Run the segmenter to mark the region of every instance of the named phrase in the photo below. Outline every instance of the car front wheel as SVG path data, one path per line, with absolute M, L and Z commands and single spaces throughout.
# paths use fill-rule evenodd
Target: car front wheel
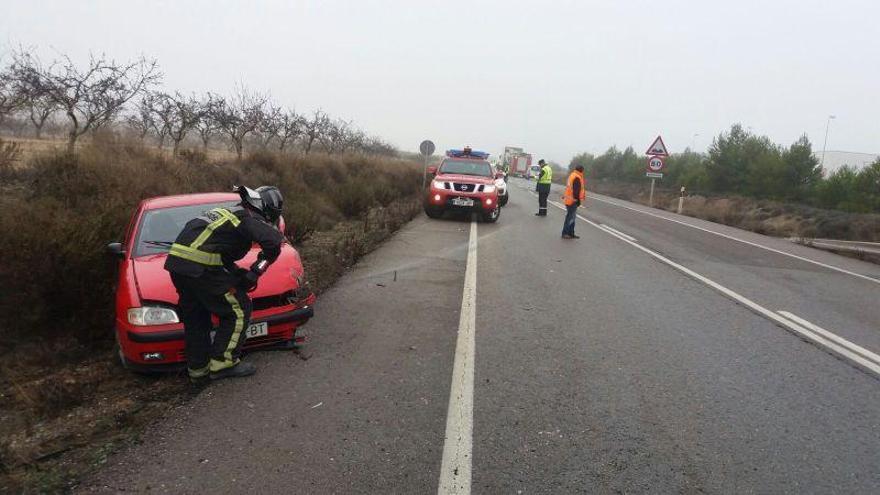
M 426 215 L 430 218 L 435 219 L 439 218 L 442 216 L 443 212 L 442 210 L 430 207 L 425 207 L 424 211 Z
M 500 206 L 495 206 L 497 207 L 488 212 L 484 212 L 482 215 L 482 220 L 487 223 L 493 223 L 497 221 L 500 216 Z

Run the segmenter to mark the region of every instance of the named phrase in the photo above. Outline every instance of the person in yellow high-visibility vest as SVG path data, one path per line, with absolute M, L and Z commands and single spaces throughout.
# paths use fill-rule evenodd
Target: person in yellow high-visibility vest
M 536 187 L 536 191 L 538 194 L 538 211 L 535 216 L 547 216 L 547 199 L 550 193 L 552 178 L 552 169 L 549 164 L 544 163 L 546 161 L 542 159 L 538 161 L 541 167 L 537 181 Z
M 578 165 L 571 173 L 568 178 L 567 184 L 563 198 L 566 208 L 566 215 L 561 237 L 564 239 L 577 239 L 580 237 L 575 234 L 575 228 L 577 209 L 585 199 L 585 181 L 583 173 L 585 167 Z

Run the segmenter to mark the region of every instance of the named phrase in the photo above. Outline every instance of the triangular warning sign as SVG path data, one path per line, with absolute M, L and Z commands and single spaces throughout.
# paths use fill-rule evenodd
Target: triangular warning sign
M 663 141 L 661 136 L 659 134 L 652 144 L 645 153 L 648 155 L 665 156 L 669 156 L 667 149 Z

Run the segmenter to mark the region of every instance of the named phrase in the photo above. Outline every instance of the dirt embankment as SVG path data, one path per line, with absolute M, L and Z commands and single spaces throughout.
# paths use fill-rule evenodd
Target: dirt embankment
M 880 214 L 860 214 L 814 208 L 804 205 L 736 196 L 722 197 L 709 197 L 698 195 L 687 195 L 683 204 L 683 214 L 768 235 L 779 237 L 827 238 L 831 239 L 876 242 L 880 242 Z M 588 182 L 588 189 L 599 193 L 645 205 L 649 204 L 649 183 L 643 184 L 622 183 L 596 180 Z M 680 192 L 657 188 L 654 194 L 654 207 L 677 212 Z
M 175 160 L 134 145 L 127 147 L 115 142 L 113 148 L 89 147 L 72 156 L 52 151 L 35 157 L 26 167 L 17 167 L 4 182 L 4 194 L 0 202 L 0 237 L 7 239 L 0 248 L 0 286 L 6 287 L 0 310 L 0 386 L 0 493 L 38 493 L 63 491 L 85 472 L 100 465 L 120 443 L 136 440 L 143 427 L 192 393 L 184 376 L 141 376 L 124 371 L 116 361 L 111 334 L 113 265 L 102 253 L 104 243 L 121 238 L 128 216 L 141 198 L 156 195 L 228 189 L 231 183 L 278 184 L 285 195 L 290 238 L 301 253 L 309 283 L 319 293 L 333 283 L 344 271 L 421 211 L 418 192 L 420 167 L 393 158 L 255 155 L 242 162 L 211 162 L 197 155 Z

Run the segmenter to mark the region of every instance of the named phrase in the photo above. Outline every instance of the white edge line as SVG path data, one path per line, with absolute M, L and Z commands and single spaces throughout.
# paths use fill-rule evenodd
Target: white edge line
M 657 253 L 623 237 L 604 230 L 596 223 L 578 214 L 578 218 L 614 236 L 666 264 L 701 282 L 750 309 L 754 312 L 772 321 L 783 328 L 790 330 L 831 350 L 837 354 L 849 359 L 880 375 L 880 364 L 868 360 L 844 347 L 822 337 L 758 304 L 742 295 L 667 258 Z M 564 209 L 558 202 L 549 202 L 558 208 Z
M 778 313 L 797 324 L 802 326 L 828 339 L 833 341 L 842 346 L 847 348 L 853 352 L 861 355 L 867 359 L 880 364 L 880 356 L 825 329 L 793 314 L 787 311 L 779 310 Z
M 679 224 L 752 246 L 810 263 L 832 270 L 860 278 L 875 283 L 880 284 L 880 279 L 875 278 L 831 265 L 773 248 L 757 243 L 738 238 L 733 236 L 671 218 L 651 212 L 632 207 L 592 195 L 592 199 L 610 204 L 619 207 Z
M 437 494 L 441 495 L 454 494 L 469 495 L 471 490 L 474 368 L 475 352 L 475 318 L 478 238 L 476 221 L 472 219 L 470 231 L 459 324 L 451 383 L 441 467 Z
M 627 240 L 635 242 L 636 240 L 635 238 L 629 235 L 619 231 L 605 224 L 600 224 L 600 227 L 610 232 L 626 238 Z

